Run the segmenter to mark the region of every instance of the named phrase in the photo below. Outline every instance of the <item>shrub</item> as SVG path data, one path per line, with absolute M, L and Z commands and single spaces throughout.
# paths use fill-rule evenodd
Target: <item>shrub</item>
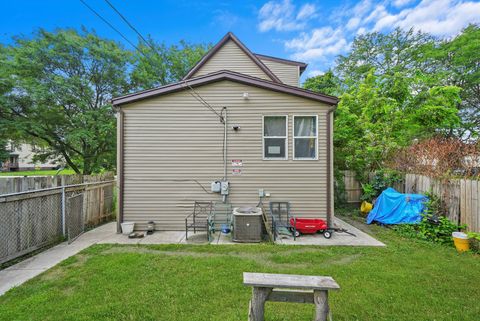
M 391 187 L 398 183 L 402 182 L 403 179 L 399 172 L 390 170 L 382 169 L 375 172 L 369 184 L 368 183 L 362 184 L 362 194 L 361 201 L 371 201 L 380 195 L 382 191 L 386 189 L 387 187 Z
M 467 227 L 464 225 L 458 225 L 451 221 L 443 215 L 445 215 L 445 206 L 442 200 L 437 196 L 430 192 L 426 193 L 429 200 L 425 202 L 425 209 L 422 215 L 422 219 L 420 223 L 415 225 L 410 225 L 404 224 L 396 226 L 394 229 L 404 236 L 417 238 L 428 241 L 444 244 L 451 244 L 452 240 L 451 233 Z

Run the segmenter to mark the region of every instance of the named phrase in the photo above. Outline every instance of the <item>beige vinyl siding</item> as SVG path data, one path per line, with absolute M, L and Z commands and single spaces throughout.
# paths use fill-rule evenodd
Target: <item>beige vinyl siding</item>
M 272 81 L 272 79 L 262 70 L 259 67 L 251 58 L 247 56 L 243 50 L 230 40 L 223 45 L 196 73 L 191 76 L 195 77 L 204 75 L 221 70 L 229 70 Z
M 326 161 L 327 135 L 326 126 L 328 106 L 315 101 L 228 81 L 222 81 L 195 88 L 197 92 L 219 111 L 222 105 L 228 107 L 228 179 L 231 185 L 228 199 L 234 206 L 245 205 L 255 205 L 258 201 L 258 189 L 262 188 L 272 196 L 265 200 L 267 205 L 269 200 L 291 201 L 294 215 L 305 217 L 325 217 L 327 212 L 327 166 Z M 210 183 L 223 177 L 222 145 L 223 137 L 223 126 L 215 115 L 197 102 L 186 90 L 129 104 L 122 107 L 124 111 L 124 221 L 136 221 L 140 230 L 148 220 L 154 220 L 159 230 L 184 230 L 184 216 L 191 212 L 194 200 L 221 200 L 220 194 L 206 194 L 193 178 L 210 191 Z M 318 145 L 319 159 L 293 161 L 292 148 L 292 122 L 294 114 L 309 115 L 318 115 L 319 129 Z M 262 115 L 288 115 L 288 160 L 262 160 Z M 243 160 L 242 175 L 232 176 L 231 159 Z M 243 92 L 249 92 L 249 100 L 243 100 Z M 234 124 L 241 126 L 238 132 L 232 130 Z
M 298 87 L 299 85 L 299 68 L 298 66 L 265 59 L 260 58 L 261 61 L 285 84 Z

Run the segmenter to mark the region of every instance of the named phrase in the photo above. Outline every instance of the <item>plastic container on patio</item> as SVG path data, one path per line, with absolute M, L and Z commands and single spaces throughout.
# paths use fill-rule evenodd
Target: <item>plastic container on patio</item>
M 462 232 L 453 232 L 452 235 L 454 242 L 456 248 L 458 252 L 462 252 L 467 251 L 470 249 L 469 244 L 469 240 L 467 234 L 466 234 Z
M 122 234 L 128 235 L 131 234 L 134 230 L 134 222 L 123 222 L 122 224 L 121 222 Z

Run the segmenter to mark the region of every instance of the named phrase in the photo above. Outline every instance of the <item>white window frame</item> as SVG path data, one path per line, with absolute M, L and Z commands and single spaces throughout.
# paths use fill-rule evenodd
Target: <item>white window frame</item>
M 318 115 L 293 115 L 292 134 L 292 138 L 293 160 L 309 160 L 314 161 L 319 159 L 318 150 L 318 146 L 319 142 L 318 135 L 319 130 Z M 295 117 L 315 117 L 316 128 L 316 132 L 314 136 L 295 136 Z M 315 156 L 314 158 L 306 157 L 296 157 L 295 154 L 295 139 L 298 138 L 305 138 L 303 139 L 310 138 L 315 138 L 316 141 L 315 146 Z
M 277 114 L 274 114 L 270 115 L 262 115 L 262 159 L 265 160 L 288 160 L 288 144 L 288 135 L 289 131 L 288 128 L 289 122 L 288 115 L 284 114 L 279 115 Z M 265 122 L 265 117 L 285 117 L 286 121 L 285 123 L 286 127 L 285 132 L 285 136 L 265 136 L 264 128 Z M 265 138 L 284 138 L 285 140 L 285 157 L 282 158 L 278 157 L 265 157 Z

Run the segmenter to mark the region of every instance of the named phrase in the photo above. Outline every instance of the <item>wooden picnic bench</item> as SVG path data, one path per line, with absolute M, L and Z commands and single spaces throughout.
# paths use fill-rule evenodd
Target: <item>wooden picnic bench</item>
M 251 273 L 243 272 L 243 283 L 248 286 L 252 286 L 252 297 L 249 308 L 249 321 L 264 321 L 264 307 L 266 301 L 282 302 L 305 303 L 315 304 L 316 312 L 314 321 L 326 321 L 329 313 L 328 294 L 328 290 L 337 290 L 341 288 L 332 277 L 323 276 L 290 275 L 286 274 Z

